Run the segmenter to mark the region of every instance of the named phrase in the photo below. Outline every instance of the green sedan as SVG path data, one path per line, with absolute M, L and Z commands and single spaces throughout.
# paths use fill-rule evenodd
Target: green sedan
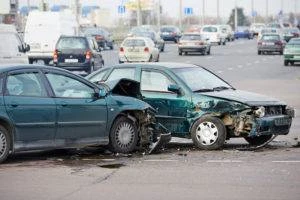
M 0 73 L 0 163 L 6 159 L 9 154 L 22 151 L 51 149 L 72 148 L 78 148 L 88 146 L 107 145 L 115 152 L 128 153 L 139 147 L 157 142 L 149 139 L 154 137 L 152 133 L 153 127 L 155 110 L 148 104 L 136 98 L 140 95 L 138 82 L 130 80 L 122 80 L 110 84 L 110 88 L 105 84 L 96 85 L 79 76 L 75 75 L 68 71 L 56 68 L 50 67 L 30 65 L 22 66 L 1 66 Z M 160 132 L 155 132 L 156 137 Z
M 290 128 L 294 114 L 294 110 L 282 102 L 272 98 L 257 94 L 235 89 L 231 85 L 208 70 L 202 67 L 190 64 L 180 63 L 140 63 L 124 64 L 102 69 L 91 74 L 86 78 L 91 81 L 98 83 L 127 78 L 137 80 L 141 85 L 141 93 L 144 101 L 148 103 L 157 110 L 156 119 L 160 123 L 170 131 L 174 137 L 192 138 L 195 146 L 201 149 L 212 150 L 221 148 L 224 144 L 226 140 L 235 137 L 243 137 L 252 145 L 256 147 L 264 145 L 273 139 L 278 135 L 285 135 L 289 133 Z
M 287 44 L 285 47 L 284 52 L 284 65 L 287 66 L 288 66 L 290 62 L 291 65 L 294 65 L 295 62 L 300 62 L 300 38 L 292 38 Z

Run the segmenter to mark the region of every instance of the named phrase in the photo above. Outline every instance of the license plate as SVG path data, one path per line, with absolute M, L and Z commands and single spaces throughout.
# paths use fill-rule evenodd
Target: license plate
M 78 61 L 78 59 L 65 59 L 65 62 L 68 63 L 77 63 Z
M 287 118 L 282 118 L 278 119 L 275 119 L 275 125 L 278 126 L 290 125 L 291 123 L 291 119 Z
M 169 33 L 168 32 L 164 32 L 161 34 L 165 35 L 169 35 Z
M 139 49 L 128 49 L 128 52 L 139 52 Z
M 274 45 L 274 43 L 270 42 L 265 42 L 264 45 Z

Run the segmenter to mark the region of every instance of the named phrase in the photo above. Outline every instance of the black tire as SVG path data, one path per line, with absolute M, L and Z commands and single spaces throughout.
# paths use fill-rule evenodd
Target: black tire
M 288 60 L 284 60 L 284 66 L 288 66 L 289 62 Z
M 281 54 L 279 55 L 283 55 L 283 51 L 278 52 Z
M 212 53 L 210 52 L 211 48 L 210 47 L 207 52 L 207 55 L 210 55 Z
M 182 55 L 182 51 L 178 51 L 178 53 L 181 57 Z
M 8 132 L 4 127 L 0 125 L 0 163 L 1 163 L 6 160 L 9 154 L 9 152 L 11 148 L 11 140 L 10 136 Z
M 226 45 L 226 41 L 224 40 L 225 41 L 221 44 Z
M 29 64 L 33 64 L 34 60 L 35 59 L 30 59 L 29 57 Z
M 160 55 L 159 57 L 159 54 L 155 62 L 159 62 Z
M 164 45 L 162 46 L 160 51 L 163 52 L 164 52 Z
M 259 50 L 258 51 L 258 55 L 261 55 L 262 52 Z
M 266 142 L 271 139 L 273 135 L 260 135 L 262 136 L 250 137 L 245 137 L 244 139 L 251 145 L 257 146 L 260 145 L 264 144 Z
M 291 65 L 293 66 L 294 65 L 294 61 L 290 61 Z
M 133 122 L 133 121 L 127 118 L 128 117 L 121 116 L 116 119 L 111 129 L 110 134 L 110 147 L 113 152 L 118 153 L 129 153 L 133 151 L 136 147 L 138 142 L 138 133 L 137 128 Z
M 153 56 L 151 55 L 149 59 L 149 62 L 153 62 Z
M 219 44 L 217 45 L 221 45 L 221 41 L 217 43 Z
M 219 149 L 223 146 L 226 139 L 226 129 L 223 123 L 219 118 L 213 117 L 204 117 L 197 120 L 192 127 L 191 131 L 191 135 L 194 145 L 198 148 L 206 150 L 214 150 Z M 208 135 L 205 134 L 211 134 L 209 139 Z M 202 128 L 203 130 L 200 129 Z

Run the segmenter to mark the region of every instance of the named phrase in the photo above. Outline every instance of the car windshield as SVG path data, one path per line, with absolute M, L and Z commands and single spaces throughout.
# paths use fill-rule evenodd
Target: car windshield
M 105 35 L 105 31 L 101 29 L 97 28 L 88 28 L 90 29 L 86 29 L 84 33 L 86 34 L 84 35 Z
M 143 37 L 147 37 L 153 40 L 154 42 L 155 38 L 155 34 L 152 32 L 135 32 L 134 35 L 137 36 Z
M 296 46 L 300 45 L 300 39 L 291 39 L 288 43 L 287 45 L 298 45 Z
M 190 67 L 188 68 L 176 68 L 172 69 L 173 72 L 181 79 L 182 79 L 193 92 L 204 92 L 213 91 L 219 88 L 220 90 L 225 89 L 232 88 L 231 86 L 221 79 L 215 75 L 201 67 Z
M 163 27 L 162 29 L 161 27 L 161 32 L 173 32 L 176 30 L 172 27 Z
M 140 47 L 145 46 L 145 41 L 141 39 L 127 39 L 126 41 L 125 39 L 123 46 L 128 47 L 135 46 Z
M 280 39 L 279 35 L 263 35 L 262 40 L 280 40 Z
M 215 27 L 204 27 L 202 31 L 205 32 L 217 32 L 217 28 Z
M 88 45 L 87 46 L 87 42 L 85 38 L 71 37 L 67 37 L 69 38 L 61 38 L 58 43 L 57 45 L 57 49 L 86 49 Z
M 0 41 L 6 41 L 0 43 L 0 54 L 7 54 L 8 52 L 13 53 L 19 52 L 18 46 L 22 45 L 21 44 L 20 40 L 18 38 L 15 34 L 7 33 L 0 33 Z
M 184 35 L 180 38 L 183 40 L 201 40 L 202 39 L 200 35 Z

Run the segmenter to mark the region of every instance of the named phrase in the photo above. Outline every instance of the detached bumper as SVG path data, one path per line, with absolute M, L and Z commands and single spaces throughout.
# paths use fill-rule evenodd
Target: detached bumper
M 161 124 L 159 123 L 157 123 L 155 129 L 156 134 L 157 136 L 157 140 L 155 142 L 154 141 L 150 147 L 149 154 L 158 152 L 164 145 L 170 142 L 171 138 L 171 132 Z

